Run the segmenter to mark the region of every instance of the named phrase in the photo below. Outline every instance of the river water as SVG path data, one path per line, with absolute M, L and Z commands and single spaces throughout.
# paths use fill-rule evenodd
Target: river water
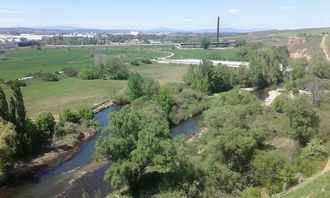
M 72 158 L 62 163 L 56 167 L 50 170 L 46 169 L 40 170 L 38 174 L 28 178 L 23 179 L 19 182 L 16 182 L 0 189 L 0 197 L 38 197 L 42 198 L 47 197 L 81 197 L 82 193 L 87 192 L 92 198 L 95 193 L 104 196 L 110 192 L 109 186 L 103 179 L 104 172 L 111 166 L 111 162 L 104 165 L 96 170 L 83 175 L 80 179 L 75 179 L 76 175 L 85 167 L 92 164 L 93 158 L 94 148 L 97 140 L 103 135 L 101 131 L 92 138 L 86 142 L 84 144 L 79 152 Z M 198 116 L 186 121 L 172 129 L 173 136 L 176 137 L 182 135 L 189 136 L 195 133 L 199 130 L 202 117 Z M 120 107 L 112 107 L 98 113 L 94 116 L 94 120 L 100 122 L 102 130 L 106 130 L 109 123 L 109 118 L 113 112 L 118 111 Z

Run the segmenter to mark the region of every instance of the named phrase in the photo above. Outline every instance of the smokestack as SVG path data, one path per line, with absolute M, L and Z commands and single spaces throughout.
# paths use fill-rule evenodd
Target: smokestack
M 219 42 L 220 30 L 219 32 L 220 24 L 220 17 L 218 17 L 217 26 L 217 42 Z

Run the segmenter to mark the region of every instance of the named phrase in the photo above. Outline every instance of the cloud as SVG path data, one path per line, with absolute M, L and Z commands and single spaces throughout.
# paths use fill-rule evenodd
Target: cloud
M 232 13 L 239 13 L 241 11 L 238 9 L 230 9 L 229 12 Z
M 279 10 L 292 10 L 296 8 L 297 7 L 291 6 L 282 6 L 284 5 L 278 7 Z

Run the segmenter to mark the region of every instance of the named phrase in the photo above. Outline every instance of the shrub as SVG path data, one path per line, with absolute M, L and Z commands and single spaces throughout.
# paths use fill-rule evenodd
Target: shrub
M 302 151 L 301 156 L 299 156 L 303 159 L 310 160 L 310 161 L 321 160 L 325 159 L 328 155 L 328 151 L 327 151 L 326 147 L 321 144 L 321 140 L 320 140 L 316 138 L 314 139 L 312 139 Z
M 299 178 L 301 175 L 301 173 L 299 173 L 298 168 L 296 165 L 294 165 L 288 164 L 290 165 L 286 165 L 280 170 L 279 174 L 279 178 L 283 184 L 283 190 L 286 190 L 291 187 L 297 184 L 298 184 Z
M 33 76 L 35 76 L 33 77 L 38 78 L 42 80 L 52 82 L 57 81 L 59 80 L 59 76 L 57 74 L 53 73 L 52 73 L 36 72 L 31 75 Z
M 314 75 L 322 79 L 330 79 L 330 64 L 328 62 L 324 61 L 313 61 L 312 64 L 312 71 L 313 75 Z
M 15 145 L 16 133 L 14 124 L 8 123 L 1 118 L 0 119 L 0 154 L 1 152 L 0 159 L 0 179 L 3 175 L 4 177 L 7 173 L 7 170 L 13 166 L 13 158 L 15 151 Z
M 44 142 L 48 142 L 53 136 L 55 128 L 55 124 L 56 124 L 54 117 L 51 113 L 43 113 L 37 116 L 36 121 L 35 120 L 39 133 L 39 139 L 41 139 L 40 141 Z
M 99 67 L 95 66 L 89 66 L 85 67 L 81 68 L 81 69 L 78 74 L 78 77 L 84 80 L 89 80 L 100 79 L 101 75 L 101 71 Z
M 62 121 L 74 123 L 78 123 L 80 119 L 79 115 L 76 115 L 78 114 L 68 109 L 64 110 L 60 115 L 60 121 Z
M 256 188 L 250 187 L 246 187 L 248 188 L 245 188 L 243 192 L 241 194 L 241 198 L 260 198 L 261 196 L 260 190 L 259 192 Z
M 275 111 L 279 113 L 283 113 L 284 111 L 285 106 L 286 102 L 289 99 L 286 96 L 282 95 L 280 96 L 278 96 L 275 100 L 273 104 L 273 107 Z
M 142 63 L 147 64 L 152 64 L 151 60 L 149 59 L 144 58 L 144 59 L 141 60 Z
M 63 71 L 66 76 L 71 77 L 76 77 L 78 74 L 78 70 L 74 68 L 64 68 Z
M 128 97 L 130 101 L 132 101 L 142 96 L 146 96 L 149 98 L 158 93 L 160 87 L 158 81 L 153 79 L 150 77 L 143 77 L 138 73 L 132 73 L 129 75 L 128 82 Z
M 79 117 L 83 119 L 88 120 L 92 119 L 93 115 L 93 111 L 89 108 L 83 107 L 84 108 L 80 108 L 79 111 Z
M 128 79 L 129 75 L 129 72 L 125 64 L 122 59 L 116 58 L 112 59 L 109 59 L 105 62 L 106 63 L 101 65 L 102 69 L 102 74 L 104 78 L 106 78 L 116 80 L 123 80 Z
M 205 37 L 201 39 L 201 47 L 204 49 L 208 49 L 211 44 L 211 42 L 209 38 Z
M 263 185 L 276 192 L 281 188 L 280 182 L 279 173 L 283 168 L 285 166 L 285 162 L 283 158 L 278 152 L 272 151 L 261 151 L 257 152 L 251 164 L 252 165 L 253 175 L 253 179 L 256 185 Z
M 130 63 L 130 64 L 135 66 L 139 66 L 140 64 L 139 60 L 135 59 L 136 60 L 132 60 Z
M 307 143 L 314 137 L 318 134 L 319 123 L 320 121 L 319 117 L 317 113 L 313 108 L 309 102 L 304 98 L 298 98 L 296 99 L 291 101 L 289 105 L 288 104 L 287 112 L 289 119 L 289 123 L 291 128 L 289 132 L 289 134 L 291 137 L 299 142 L 301 146 L 306 146 Z
M 55 74 L 51 73 L 41 73 L 40 77 L 39 75 L 40 79 L 41 79 L 45 81 L 57 81 L 59 80 L 59 76 Z
M 57 123 L 55 126 L 55 133 L 54 133 L 56 137 L 62 137 L 67 135 L 70 134 L 76 133 L 76 125 L 72 123 L 67 122 L 65 123 Z

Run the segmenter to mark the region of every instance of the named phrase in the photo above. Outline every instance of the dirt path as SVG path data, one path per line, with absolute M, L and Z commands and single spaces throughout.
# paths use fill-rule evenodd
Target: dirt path
M 328 172 L 330 171 L 330 156 L 329 158 L 326 165 L 323 170 L 323 173 Z
M 328 34 L 325 34 L 322 39 L 321 46 L 321 47 L 326 58 L 326 60 L 330 61 L 329 48 L 327 42 Z
M 273 103 L 276 98 L 281 95 L 281 92 L 278 90 L 271 90 L 273 91 L 269 91 L 268 94 L 269 96 L 265 99 L 264 104 L 264 105 L 269 106 Z

